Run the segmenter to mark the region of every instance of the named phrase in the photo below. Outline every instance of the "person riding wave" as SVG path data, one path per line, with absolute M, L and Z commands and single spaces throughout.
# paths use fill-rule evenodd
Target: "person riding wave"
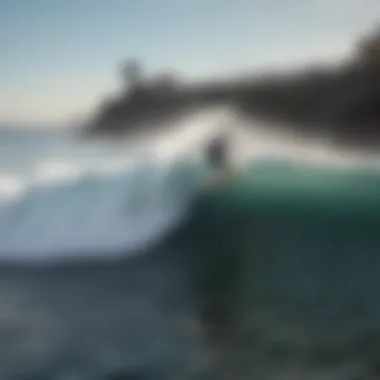
M 206 158 L 206 162 L 215 173 L 216 177 L 216 183 L 217 185 L 224 182 L 230 178 L 232 174 L 231 167 L 229 152 L 228 142 L 227 138 L 228 138 L 227 134 L 222 132 L 222 133 L 213 138 L 206 148 L 205 154 Z

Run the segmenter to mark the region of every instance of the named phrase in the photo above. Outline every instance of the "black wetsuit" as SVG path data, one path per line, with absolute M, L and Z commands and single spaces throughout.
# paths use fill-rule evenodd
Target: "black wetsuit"
M 227 143 L 224 137 L 220 136 L 213 140 L 208 147 L 206 152 L 207 160 L 211 167 L 215 169 L 219 170 L 227 166 Z

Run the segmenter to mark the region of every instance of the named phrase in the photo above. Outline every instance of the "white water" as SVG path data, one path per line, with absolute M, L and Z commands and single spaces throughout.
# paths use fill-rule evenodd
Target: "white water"
M 71 139 L 64 134 L 8 133 L 0 142 L 0 260 L 47 262 L 78 257 L 94 257 L 124 254 L 156 243 L 185 218 L 191 201 L 204 184 L 205 178 L 196 161 L 179 164 L 181 155 L 196 158 L 209 138 L 220 128 L 231 128 L 231 142 L 235 159 L 238 165 L 250 158 L 279 157 L 291 160 L 340 164 L 350 164 L 370 161 L 377 164 L 377 159 L 355 155 L 351 152 L 338 152 L 323 142 L 302 143 L 291 138 L 269 133 L 258 126 L 246 128 L 246 123 L 230 112 L 223 109 L 206 111 L 185 119 L 175 126 L 166 125 L 164 137 L 141 141 L 132 145 L 122 142 L 116 145 L 111 142 L 81 142 Z
M 31 139 L 24 136 L 22 132 L 8 133 L 0 144 L 0 260 L 49 262 L 57 260 L 125 254 L 155 244 L 185 217 L 189 204 L 203 184 L 202 173 L 195 161 L 180 159 L 181 155 L 191 156 L 212 131 L 211 127 L 221 125 L 226 116 L 225 112 L 211 111 L 183 120 L 176 133 L 171 126 L 166 126 L 165 138 L 146 139 L 132 145 L 125 142 L 85 141 L 74 140 L 63 133 Z

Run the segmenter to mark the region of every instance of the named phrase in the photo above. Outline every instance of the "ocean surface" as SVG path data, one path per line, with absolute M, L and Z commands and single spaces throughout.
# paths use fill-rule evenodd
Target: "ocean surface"
M 266 131 L 265 127 L 223 109 L 201 111 L 139 138 L 111 140 L 81 139 L 62 129 L 2 129 L 0 135 L 0 380 L 65 379 L 252 379 L 374 379 L 380 357 L 380 173 L 378 157 L 336 149 L 320 138 L 307 140 Z M 209 140 L 219 130 L 228 130 L 236 176 L 222 188 L 211 190 L 213 174 L 202 159 L 202 153 Z M 205 315 L 211 315 L 211 324 L 224 323 L 216 343 L 204 331 Z

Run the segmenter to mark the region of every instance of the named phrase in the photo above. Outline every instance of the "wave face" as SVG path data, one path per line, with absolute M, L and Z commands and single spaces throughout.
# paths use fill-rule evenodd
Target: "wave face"
M 380 199 L 379 195 L 380 175 L 379 170 L 348 167 L 342 168 L 323 165 L 272 162 L 254 163 L 242 172 L 239 179 L 217 192 L 201 198 L 193 218 L 181 235 L 182 242 L 193 246 L 194 253 L 200 251 L 207 260 L 198 258 L 197 280 L 201 282 L 199 296 L 216 314 L 229 316 L 227 327 L 228 339 L 225 348 L 231 361 L 226 360 L 224 369 L 232 378 L 301 379 L 330 379 L 345 380 L 356 377 L 368 379 L 378 376 L 380 337 L 380 237 L 377 231 L 380 224 Z

